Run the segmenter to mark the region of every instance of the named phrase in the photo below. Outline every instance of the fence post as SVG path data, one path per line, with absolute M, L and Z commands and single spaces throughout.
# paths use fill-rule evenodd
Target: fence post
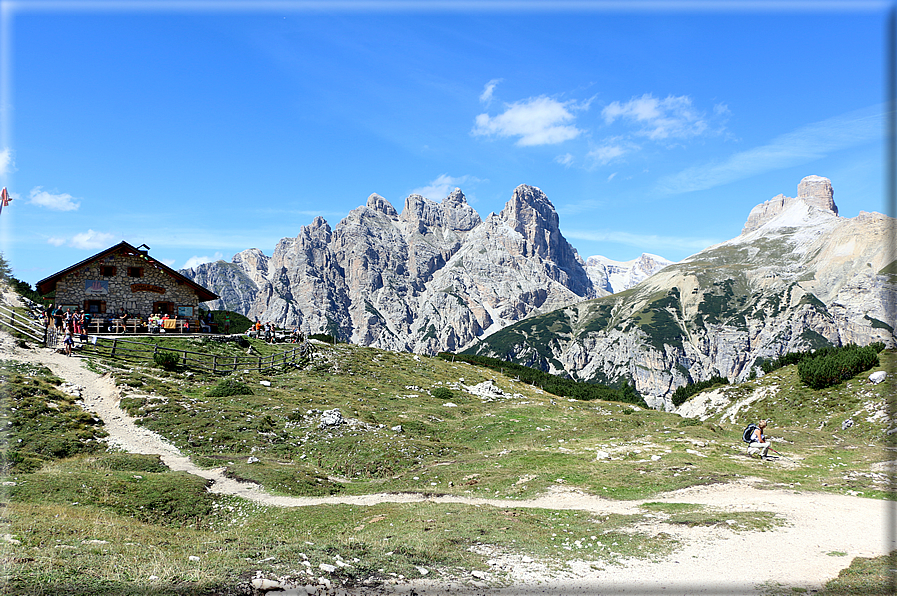
M 187 366 L 187 350 L 184 350 L 183 355 L 183 366 Z
M 262 358 L 260 355 L 258 358 L 258 370 L 261 371 L 262 369 Z
M 233 371 L 236 372 L 237 370 L 238 362 L 238 358 L 236 355 L 234 358 L 233 369 Z
M 114 357 L 115 355 L 116 348 L 117 344 L 117 340 L 115 337 L 113 340 L 113 343 L 111 351 L 111 357 Z
M 213 363 L 212 372 L 213 374 L 217 374 L 217 355 L 213 355 Z

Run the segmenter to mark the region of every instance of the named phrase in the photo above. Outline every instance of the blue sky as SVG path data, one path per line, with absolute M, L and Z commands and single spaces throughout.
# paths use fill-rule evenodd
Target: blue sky
M 677 261 L 712 244 L 738 235 L 751 207 L 780 193 L 794 197 L 799 180 L 810 173 L 831 178 L 841 216 L 883 210 L 886 18 L 891 2 L 792 2 L 783 10 L 775 3 L 656 2 L 625 10 L 615 3 L 544 4 L 495 2 L 480 10 L 472 3 L 365 2 L 323 3 L 50 2 L 1 0 L 0 179 L 15 199 L 0 215 L 0 248 L 21 280 L 35 282 L 120 241 L 151 246 L 151 254 L 178 269 L 255 247 L 270 255 L 279 238 L 294 236 L 318 214 L 333 226 L 376 191 L 400 209 L 414 191 L 437 201 L 459 186 L 482 217 L 501 209 L 519 183 L 542 187 L 559 212 L 562 232 L 581 254 L 629 260 L 646 251 Z

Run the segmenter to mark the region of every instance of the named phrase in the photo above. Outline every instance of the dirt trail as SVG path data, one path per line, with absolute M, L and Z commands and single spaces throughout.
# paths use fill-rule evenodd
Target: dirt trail
M 893 520 L 894 503 L 854 497 L 783 490 L 761 490 L 753 485 L 763 481 L 747 479 L 739 483 L 694 487 L 653 497 L 650 501 L 698 503 L 735 511 L 771 511 L 787 520 L 785 526 L 764 533 L 735 533 L 719 528 L 681 528 L 659 523 L 640 526 L 639 531 L 672 533 L 684 545 L 672 555 L 658 560 L 633 560 L 619 566 L 591 565 L 587 562 L 571 560 L 565 570 L 551 570 L 536 561 L 525 561 L 496 552 L 492 555 L 517 584 L 509 593 L 595 594 L 599 584 L 603 593 L 661 593 L 665 594 L 724 593 L 756 593 L 754 586 L 768 582 L 814 589 L 838 574 L 855 556 L 877 557 L 894 548 L 892 535 L 884 530 Z M 234 495 L 268 506 L 295 507 L 328 504 L 372 505 L 387 502 L 416 502 L 457 503 L 502 507 L 589 511 L 599 513 L 644 513 L 637 508 L 645 501 L 615 501 L 563 488 L 530 500 L 485 499 L 456 496 L 427 497 L 415 494 L 376 494 L 360 496 L 290 497 L 271 495 L 253 484 L 238 482 L 223 476 L 223 469 L 201 469 L 162 437 L 136 424 L 118 405 L 120 395 L 111 378 L 85 369 L 78 357 L 66 357 L 46 349 L 23 350 L 13 347 L 7 336 L 0 346 L 7 357 L 43 364 L 64 380 L 81 387 L 84 407 L 101 417 L 109 434 L 109 444 L 134 453 L 159 454 L 170 469 L 189 472 L 212 481 L 211 492 Z M 442 593 L 438 582 L 421 580 L 394 587 L 398 594 L 413 587 L 423 594 Z

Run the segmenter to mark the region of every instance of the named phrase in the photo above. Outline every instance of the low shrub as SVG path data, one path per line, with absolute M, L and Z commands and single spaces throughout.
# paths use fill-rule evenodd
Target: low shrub
M 879 365 L 877 346 L 860 347 L 851 345 L 836 351 L 830 351 L 812 358 L 802 360 L 798 365 L 798 373 L 801 380 L 805 385 L 814 389 L 821 389 L 833 386 L 858 374 Z
M 677 388 L 672 397 L 672 401 L 673 405 L 678 407 L 694 395 L 716 385 L 726 385 L 730 383 L 727 378 L 719 376 L 715 376 L 707 380 L 690 384 Z
M 237 395 L 254 395 L 253 391 L 246 385 L 234 379 L 224 379 L 209 390 L 206 394 L 207 397 L 225 397 Z
M 156 365 L 166 370 L 171 371 L 176 370 L 180 361 L 180 356 L 174 352 L 162 351 L 163 352 L 158 352 L 153 355 L 153 359 Z
M 332 335 L 320 333 L 318 334 L 310 334 L 307 339 L 311 339 L 323 342 L 332 344 L 337 343 L 335 338 Z
M 431 393 L 433 397 L 438 399 L 447 400 L 452 399 L 454 395 L 452 391 L 447 388 L 443 387 L 435 388 Z

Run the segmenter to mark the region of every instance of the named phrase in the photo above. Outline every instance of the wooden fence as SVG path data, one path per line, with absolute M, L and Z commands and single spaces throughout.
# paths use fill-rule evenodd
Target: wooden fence
M 47 329 L 39 322 L 10 308 L 4 304 L 0 304 L 0 327 L 12 333 L 17 333 L 25 336 L 35 341 L 48 345 Z M 55 346 L 55 333 L 53 338 Z
M 156 354 L 164 352 L 177 354 L 179 358 L 178 365 L 216 374 L 234 372 L 240 370 L 255 370 L 262 371 L 297 362 L 305 358 L 313 348 L 310 343 L 306 341 L 280 353 L 267 356 L 221 356 L 163 347 L 157 345 L 120 338 L 107 338 L 93 335 L 82 348 L 111 358 L 133 358 L 153 362 Z

